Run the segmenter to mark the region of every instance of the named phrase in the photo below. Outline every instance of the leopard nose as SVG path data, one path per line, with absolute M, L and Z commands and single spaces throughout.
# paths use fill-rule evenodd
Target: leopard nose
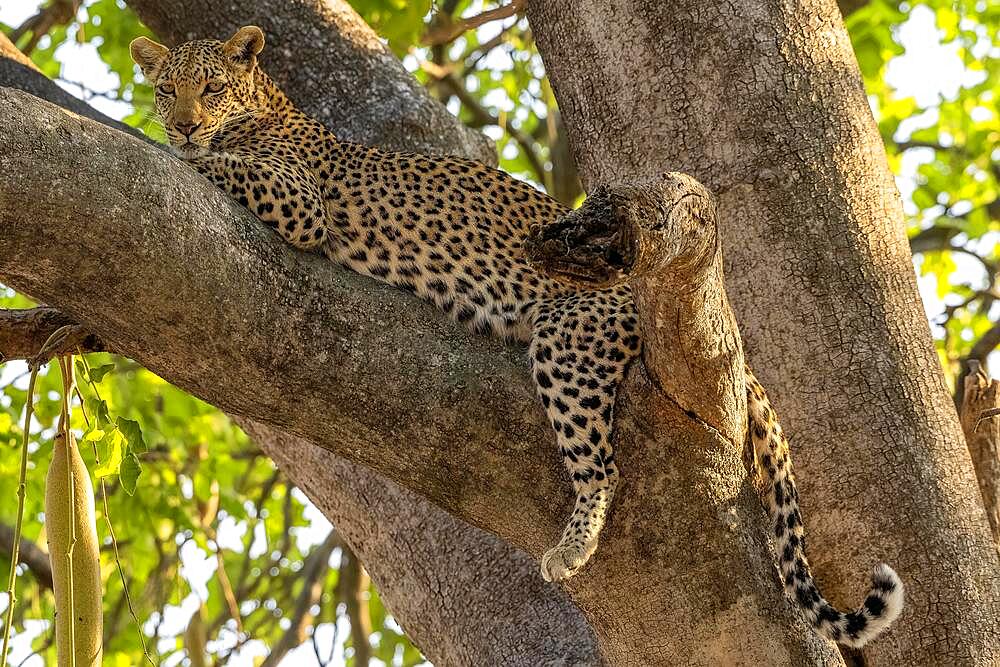
M 177 121 L 173 124 L 177 130 L 181 132 L 184 136 L 189 137 L 200 127 L 201 123 L 192 121 Z

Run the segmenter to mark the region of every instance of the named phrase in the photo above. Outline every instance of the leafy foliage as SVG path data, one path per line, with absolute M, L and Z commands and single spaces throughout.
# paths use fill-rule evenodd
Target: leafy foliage
M 983 360 L 993 347 L 975 344 L 997 324 L 996 281 L 1000 224 L 1000 106 L 1000 36 L 995 28 L 1000 22 L 1000 7 L 993 3 L 970 0 L 918 0 L 911 2 L 874 0 L 849 18 L 848 26 L 893 169 L 910 180 L 902 184 L 916 266 L 929 292 L 941 299 L 935 314 L 935 332 L 943 366 L 952 379 L 959 369 L 959 361 L 970 356 Z M 899 65 L 907 58 L 928 65 L 930 70 L 919 74 L 941 73 L 948 79 L 915 91 L 899 75 Z M 910 33 L 919 28 L 933 35 L 937 45 L 914 41 Z M 900 92 L 897 80 L 909 90 Z

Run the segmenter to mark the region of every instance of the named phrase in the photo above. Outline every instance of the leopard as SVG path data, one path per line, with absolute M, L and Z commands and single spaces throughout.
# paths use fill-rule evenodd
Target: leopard
M 143 36 L 130 42 L 131 56 L 154 91 L 155 107 L 172 151 L 298 250 L 319 253 L 344 267 L 433 303 L 448 316 L 478 332 L 526 345 L 531 375 L 574 488 L 575 502 L 558 544 L 545 552 L 539 565 L 545 581 L 561 581 L 576 574 L 594 555 L 620 476 L 612 441 L 615 397 L 629 364 L 641 354 L 644 345 L 628 283 L 602 288 L 588 288 L 549 276 L 535 266 L 525 247 L 532 228 L 559 220 L 569 209 L 530 184 L 480 162 L 459 157 L 388 151 L 342 139 L 295 105 L 257 63 L 266 39 L 260 27 L 244 26 L 226 40 L 197 39 L 170 48 Z M 820 635 L 842 644 L 859 648 L 889 627 L 902 611 L 904 591 L 900 577 L 885 563 L 874 567 L 871 587 L 861 607 L 847 613 L 834 608 L 819 591 L 806 556 L 804 531 L 787 439 L 764 389 L 747 366 L 745 373 L 750 448 L 763 504 L 769 517 L 780 580 L 786 593 Z

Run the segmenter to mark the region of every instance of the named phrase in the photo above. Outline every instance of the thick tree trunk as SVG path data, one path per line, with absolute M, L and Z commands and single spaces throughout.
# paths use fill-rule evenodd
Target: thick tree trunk
M 429 512 L 427 500 L 316 446 L 300 447 L 292 437 L 251 422 L 243 427 L 333 522 L 364 563 L 377 564 L 369 569 L 379 590 L 388 592 L 391 609 L 410 637 L 435 665 L 525 665 L 556 664 L 579 667 L 602 664 L 591 628 L 561 590 L 541 580 L 536 560 L 493 536 L 472 527 L 435 508 Z M 470 532 L 479 535 L 479 540 L 470 540 Z
M 894 631 L 864 651 L 870 665 L 989 665 L 1000 661 L 1000 567 L 955 411 L 947 392 L 919 302 L 896 193 L 846 32 L 833 0 L 742 2 L 586 0 L 552 0 L 529 5 L 530 19 L 572 141 L 584 184 L 635 180 L 671 169 L 695 175 L 718 195 L 729 292 L 743 330 L 750 363 L 769 390 L 792 441 L 814 569 L 833 600 L 843 605 L 856 601 L 872 564 L 882 559 L 896 567 L 908 588 L 907 608 Z
M 384 601 L 427 657 L 439 665 L 531 664 L 601 665 L 594 635 L 578 609 L 559 587 L 544 582 L 532 558 L 491 534 L 457 520 L 419 495 L 409 492 L 377 473 L 339 458 L 303 440 L 249 420 L 240 423 L 297 484 L 332 521 L 373 576 Z M 0 84 L 26 90 L 100 122 L 135 133 L 61 90 L 38 72 L 0 33 Z M 52 309 L 41 309 L 26 315 L 8 313 L 0 322 L 0 359 L 31 357 L 54 330 L 74 321 Z M 437 152 L 461 152 L 478 142 L 454 143 L 453 137 L 467 132 L 439 105 L 432 107 L 436 124 L 453 123 L 457 129 L 424 139 L 414 150 L 436 140 Z M 390 135 L 397 119 L 386 109 L 354 115 L 353 122 L 371 126 L 375 135 Z M 56 352 L 76 349 L 101 350 L 106 343 L 86 331 L 76 331 Z M 398 78 L 410 83 L 409 75 L 389 66 L 379 79 L 379 85 L 399 85 Z M 492 154 L 486 147 L 467 156 L 488 160 Z M 478 554 L 485 557 L 475 568 L 468 561 Z

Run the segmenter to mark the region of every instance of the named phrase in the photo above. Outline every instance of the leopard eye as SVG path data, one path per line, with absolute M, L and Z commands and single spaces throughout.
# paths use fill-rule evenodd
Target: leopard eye
M 158 92 L 164 95 L 173 96 L 175 93 L 175 86 L 172 84 L 162 84 L 156 87 Z
M 212 81 L 207 84 L 205 89 L 207 93 L 211 94 L 215 94 L 219 93 L 223 91 L 225 87 L 225 83 L 218 81 Z

